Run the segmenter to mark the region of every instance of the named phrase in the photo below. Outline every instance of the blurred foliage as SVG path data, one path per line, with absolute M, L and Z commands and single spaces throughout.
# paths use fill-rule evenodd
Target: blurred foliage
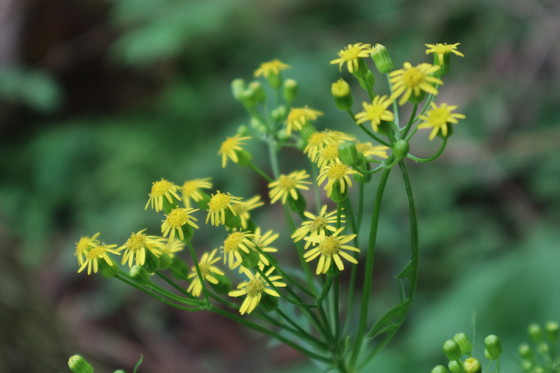
M 21 104 L 35 110 L 43 112 L 52 112 L 60 106 L 62 98 L 62 93 L 57 83 L 51 74 L 46 71 L 15 66 L 16 67 L 4 67 L 0 68 L 0 98 L 13 104 Z

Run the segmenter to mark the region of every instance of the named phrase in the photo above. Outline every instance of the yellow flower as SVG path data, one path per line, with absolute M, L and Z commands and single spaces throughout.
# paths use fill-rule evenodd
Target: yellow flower
M 249 281 L 245 281 L 238 285 L 237 290 L 229 291 L 229 296 L 236 297 L 247 295 L 240 308 L 240 315 L 251 313 L 259 304 L 263 294 L 264 293 L 280 298 L 280 294 L 275 290 L 269 287 L 269 283 L 258 273 L 252 274 L 249 270 L 245 270 L 244 273 L 249 279 Z M 270 276 L 274 270 L 274 266 L 265 272 L 265 277 L 276 287 L 286 287 L 285 283 L 278 281 L 283 278 L 280 276 Z
M 222 156 L 222 168 L 226 168 L 227 160 L 229 158 L 235 163 L 239 162 L 239 158 L 237 152 L 239 151 L 243 151 L 241 145 L 245 145 L 241 142 L 252 138 L 247 136 L 242 138 L 240 134 L 236 134 L 236 135 L 232 137 L 228 137 L 221 145 L 218 154 Z
M 426 54 L 435 53 L 438 57 L 439 64 L 443 64 L 444 60 L 444 56 L 450 53 L 453 53 L 461 57 L 465 57 L 462 53 L 457 50 L 457 46 L 461 43 L 449 44 L 443 43 L 437 43 L 435 44 L 425 44 L 425 46 L 429 48 L 426 50 Z
M 175 208 L 167 215 L 165 220 L 163 221 L 161 229 L 164 237 L 169 236 L 169 240 L 175 238 L 176 231 L 182 241 L 185 237 L 184 234 L 183 227 L 187 225 L 197 229 L 199 228 L 195 222 L 198 220 L 190 215 L 194 212 L 199 210 L 198 209 L 186 208 Z
M 351 188 L 352 183 L 349 175 L 359 173 L 350 167 L 338 161 L 322 169 L 318 179 L 319 186 L 320 185 L 327 180 L 327 182 L 324 189 L 327 191 L 327 196 L 330 198 L 333 192 L 333 187 L 338 187 L 341 194 L 345 193 L 347 186 Z
M 275 58 L 274 60 L 267 62 L 262 63 L 258 69 L 254 73 L 255 77 L 263 76 L 267 78 L 271 75 L 277 75 L 281 72 L 279 71 L 292 67 L 282 62 Z
M 320 111 L 315 110 L 306 106 L 302 108 L 291 108 L 287 116 L 286 123 L 287 128 L 286 133 L 289 137 L 292 131 L 292 130 L 297 131 L 301 130 L 305 124 L 312 120 L 316 120 L 318 117 L 324 114 Z
M 309 235 L 314 236 L 326 233 L 327 231 L 334 232 L 337 230 L 333 225 L 337 223 L 337 210 L 327 213 L 327 207 L 325 204 L 321 209 L 318 215 L 314 215 L 308 211 L 304 212 L 304 216 L 308 218 L 308 220 L 304 221 L 298 229 L 292 234 L 291 238 L 296 242 L 300 241 Z M 311 241 L 306 240 L 305 248 L 307 249 L 311 242 Z M 345 216 L 341 214 L 341 223 L 345 223 Z
M 222 193 L 218 190 L 217 193 L 212 195 L 210 200 L 208 204 L 208 213 L 205 224 L 208 224 L 209 219 L 213 226 L 225 225 L 226 215 L 226 211 L 228 210 L 234 215 L 236 215 L 236 211 L 233 207 L 233 204 L 241 203 L 241 198 L 233 196 L 229 193 Z
M 309 189 L 306 184 L 313 184 L 305 180 L 310 177 L 304 169 L 300 171 L 295 171 L 287 175 L 280 175 L 278 180 L 269 183 L 271 203 L 274 203 L 281 198 L 283 204 L 285 204 L 288 196 L 291 196 L 293 200 L 297 200 L 298 196 L 297 189 L 305 190 Z
M 268 246 L 279 237 L 279 234 L 275 233 L 271 230 L 261 235 L 261 231 L 260 227 L 257 227 L 254 233 L 253 240 L 254 244 L 264 252 L 269 252 L 273 253 L 278 251 L 278 249 Z M 260 260 L 265 266 L 269 266 L 269 262 L 266 257 L 262 254 L 260 254 Z
M 309 137 L 308 142 L 304 150 L 304 152 L 313 162 L 317 162 L 317 158 L 320 151 L 327 146 L 336 144 L 337 145 L 345 141 L 353 141 L 354 137 L 348 134 L 338 131 L 325 130 L 321 132 L 315 132 Z
M 254 236 L 251 232 L 236 231 L 229 234 L 227 238 L 224 241 L 223 247 L 224 257 L 224 264 L 228 263 L 230 269 L 234 269 L 242 263 L 243 259 L 242 252 L 246 254 L 250 254 L 255 251 L 255 245 L 252 240 Z
M 250 211 L 254 209 L 264 205 L 264 202 L 261 201 L 259 194 L 250 199 L 245 201 L 231 205 L 235 215 L 236 215 L 240 218 L 241 222 L 242 228 L 246 229 L 248 221 L 250 218 Z
M 437 95 L 438 91 L 434 86 L 434 84 L 444 84 L 441 80 L 430 75 L 439 70 L 440 67 L 425 63 L 422 63 L 414 67 L 409 63 L 405 61 L 403 69 L 394 71 L 389 74 L 393 92 L 391 99 L 391 101 L 402 95 L 398 105 L 402 105 L 413 95 L 416 97 L 420 96 L 422 90 L 430 94 Z
M 215 249 L 210 253 L 204 253 L 201 258 L 198 265 L 202 279 L 216 285 L 220 282 L 214 275 L 219 275 L 223 276 L 225 273 L 213 265 L 221 259 L 215 256 L 217 252 L 217 249 Z M 203 286 L 202 281 L 197 272 L 196 266 L 193 266 L 189 275 L 188 274 L 188 279 L 193 279 L 187 290 L 189 292 L 195 297 L 199 297 L 201 293 Z
M 317 153 L 315 157 L 315 161 L 320 169 L 324 168 L 324 167 L 339 161 L 339 155 L 338 144 L 329 144 L 324 147 Z
M 162 244 L 159 248 L 162 254 L 166 254 L 170 256 L 170 257 L 174 257 L 176 252 L 182 251 L 184 249 L 185 243 L 181 241 L 174 238 L 175 239 L 168 239 L 167 242 L 163 243 Z
M 100 244 L 90 248 L 85 254 L 85 259 L 81 266 L 78 270 L 78 273 L 82 272 L 87 266 L 87 274 L 90 275 L 93 269 L 93 273 L 97 273 L 99 268 L 99 260 L 104 260 L 109 266 L 113 266 L 114 264 L 108 255 L 110 253 L 120 255 L 118 251 L 113 249 L 116 245 L 112 245 Z
M 163 206 L 164 198 L 171 204 L 173 204 L 173 197 L 177 200 L 181 200 L 181 198 L 178 194 L 179 188 L 178 186 L 162 178 L 161 180 L 153 183 L 149 195 L 149 199 L 145 207 L 146 210 L 150 204 L 156 212 L 162 210 Z
M 371 104 L 363 102 L 363 111 L 355 115 L 356 123 L 359 125 L 367 121 L 371 121 L 372 129 L 376 132 L 378 132 L 378 127 L 381 121 L 393 121 L 394 117 L 393 113 L 387 109 L 393 101 L 384 95 L 382 96 L 375 96 Z
M 196 179 L 187 181 L 183 184 L 182 191 L 182 197 L 186 208 L 191 208 L 190 200 L 192 199 L 194 202 L 198 202 L 203 199 L 203 195 L 201 193 L 201 189 L 208 189 L 213 188 L 209 178 L 205 178 L 203 179 Z
M 348 70 L 351 74 L 358 70 L 359 62 L 359 58 L 368 58 L 371 54 L 371 44 L 357 43 L 355 44 L 349 44 L 338 53 L 339 58 L 330 61 L 331 64 L 339 64 L 339 69 L 340 71 L 345 62 Z
M 327 273 L 333 261 L 341 272 L 344 268 L 341 257 L 354 264 L 359 263 L 356 259 L 345 251 L 361 252 L 359 249 L 345 244 L 354 239 L 357 236 L 355 234 L 347 235 L 339 235 L 345 228 L 341 227 L 328 237 L 324 232 L 315 236 L 307 237 L 306 240 L 311 242 L 316 246 L 304 254 L 305 261 L 309 262 L 319 257 L 319 259 L 316 270 L 316 275 Z
M 87 252 L 92 248 L 99 245 L 101 243 L 96 239 L 100 234 L 99 232 L 90 237 L 88 236 L 82 236 L 76 244 L 75 256 L 77 256 L 78 262 L 80 266 L 83 265 Z
M 432 108 L 424 115 L 420 115 L 420 119 L 425 120 L 418 127 L 419 129 L 426 128 L 433 128 L 428 139 L 433 140 L 440 130 L 443 137 L 448 136 L 448 123 L 457 124 L 459 119 L 466 119 L 465 115 L 457 113 L 451 113 L 458 107 L 453 105 L 447 105 L 446 103 L 442 103 L 439 107 L 434 103 L 430 103 Z
M 388 157 L 387 152 L 389 148 L 385 146 L 375 146 L 370 142 L 356 142 L 356 148 L 358 152 L 362 153 L 365 158 L 373 156 L 385 159 Z
M 164 246 L 160 237 L 147 235 L 144 234 L 145 229 L 136 233 L 132 233 L 126 243 L 117 249 L 118 251 L 125 250 L 122 260 L 123 265 L 128 262 L 128 266 L 131 267 L 133 262 L 137 265 L 144 265 L 146 258 L 146 252 L 148 250 L 157 255 L 161 254 L 160 246 Z

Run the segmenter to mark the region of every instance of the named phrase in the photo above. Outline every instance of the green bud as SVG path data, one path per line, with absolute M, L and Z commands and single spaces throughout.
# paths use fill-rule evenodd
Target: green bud
M 111 278 L 115 276 L 119 271 L 118 265 L 116 264 L 112 258 L 108 258 L 111 262 L 111 264 L 108 264 L 104 259 L 100 260 L 99 261 L 99 268 L 101 275 L 105 278 Z
M 446 367 L 442 365 L 438 365 L 432 369 L 431 373 L 449 373 L 449 371 Z
M 453 373 L 464 373 L 464 371 L 459 361 L 457 360 L 451 360 L 453 361 L 449 361 L 448 366 L 450 372 Z
M 522 368 L 525 372 L 529 372 L 533 367 L 533 362 L 529 360 L 522 360 L 521 363 Z
M 189 273 L 189 269 L 186 263 L 177 257 L 173 257 L 172 263 L 170 267 L 170 269 L 174 277 L 178 280 L 182 280 L 186 279 Z
M 459 360 L 461 356 L 461 351 L 460 346 L 453 340 L 451 339 L 446 341 L 443 345 L 443 351 L 448 359 L 451 360 Z
M 542 338 L 542 331 L 541 327 L 537 324 L 535 323 L 533 323 L 528 326 L 528 333 L 532 340 L 536 342 L 539 342 Z
M 502 352 L 502 347 L 500 339 L 495 335 L 489 335 L 485 338 L 484 342 L 486 349 L 488 352 L 489 356 L 488 358 L 493 360 L 498 359 Z
M 377 44 L 373 46 L 371 56 L 374 62 L 377 69 L 380 73 L 385 74 L 391 71 L 394 67 L 393 62 L 386 48 L 382 44 L 377 43 Z
M 231 290 L 232 286 L 231 282 L 228 278 L 223 275 L 216 274 L 212 274 L 213 278 L 214 277 L 218 280 L 218 284 L 209 283 L 212 288 L 219 294 L 225 294 L 229 292 Z
M 464 333 L 457 333 L 453 338 L 454 341 L 459 345 L 461 352 L 462 355 L 467 355 L 471 353 L 472 351 L 472 345 L 470 340 L 466 334 Z
M 553 321 L 548 321 L 545 327 L 547 334 L 548 339 L 552 342 L 558 341 L 559 337 L 559 331 L 560 333 L 559 325 L 558 323 Z
M 533 354 L 532 355 L 532 351 L 529 345 L 527 344 L 521 344 L 518 348 L 518 352 L 521 357 L 525 359 L 531 359 Z
M 261 121 L 256 118 L 252 117 L 250 123 L 252 129 L 257 133 L 262 135 L 267 133 L 267 127 Z
M 296 81 L 292 79 L 287 79 L 284 83 L 284 97 L 287 103 L 290 104 L 296 99 L 298 89 L 298 85 Z
M 237 134 L 239 134 L 241 136 L 248 136 L 250 134 L 249 129 L 246 125 L 240 125 L 237 130 Z
M 280 74 L 276 74 L 272 72 L 268 75 L 268 77 L 267 79 L 271 87 L 275 89 L 280 88 L 282 84 L 282 80 Z
M 263 103 L 266 99 L 266 94 L 260 82 L 256 81 L 254 81 L 249 84 L 248 88 L 251 92 L 251 97 L 255 104 Z
M 361 164 L 363 160 L 362 154 L 358 152 L 356 146 L 354 142 L 344 142 L 338 146 L 339 156 L 341 162 L 349 166 L 357 166 Z
M 232 81 L 231 86 L 233 95 L 236 100 L 241 101 L 242 101 L 242 95 L 246 88 L 246 86 L 245 82 L 241 79 L 236 79 Z
M 545 373 L 545 369 L 541 366 L 536 366 L 536 368 L 535 366 L 531 372 L 532 373 Z
M 302 194 L 298 191 L 296 190 L 297 195 L 297 199 L 294 199 L 291 195 L 288 195 L 288 202 L 290 207 L 292 211 L 302 215 L 304 211 L 305 212 L 307 206 L 306 205 L 306 201 Z
M 172 262 L 172 257 L 169 255 L 165 253 L 164 253 L 160 255 L 159 256 L 159 270 L 167 270 L 170 266 Z
M 146 250 L 146 258 L 145 262 L 143 266 L 146 270 L 149 273 L 153 273 L 157 271 L 159 267 L 159 258 L 153 253 L 149 250 Z
M 94 371 L 93 366 L 81 356 L 76 354 L 76 355 L 71 356 L 68 361 L 68 366 L 73 373 L 93 373 Z
M 334 99 L 336 107 L 342 111 L 346 111 L 350 110 L 353 104 L 353 99 L 350 87 L 348 83 L 341 78 L 336 82 L 331 85 L 331 93 Z
M 393 154 L 395 157 L 397 161 L 399 161 L 405 158 L 408 153 L 409 149 L 409 145 L 407 141 L 405 140 L 401 139 L 394 142 L 392 150 L 393 150 Z
M 542 355 L 548 355 L 550 351 L 550 347 L 548 343 L 544 342 L 540 342 L 537 347 L 537 351 Z
M 115 369 L 114 373 L 126 373 L 124 370 L 120 369 L 116 370 Z
M 278 122 L 286 120 L 285 119 L 287 114 L 287 110 L 285 106 L 280 106 L 271 112 L 271 116 L 273 120 Z
M 139 265 L 135 265 L 130 268 L 129 273 L 131 278 L 137 282 L 141 284 L 145 284 L 149 282 L 150 280 L 150 275 L 147 270 L 143 267 Z
M 463 368 L 466 373 L 477 373 L 481 372 L 481 366 L 480 361 L 473 357 L 468 357 L 463 363 Z

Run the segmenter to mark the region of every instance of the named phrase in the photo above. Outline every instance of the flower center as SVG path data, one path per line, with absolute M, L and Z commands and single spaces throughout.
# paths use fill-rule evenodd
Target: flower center
M 86 257 L 89 259 L 93 259 L 101 257 L 106 251 L 106 245 L 101 245 L 90 249 L 86 254 Z
M 404 72 L 403 77 L 403 82 L 406 87 L 411 88 L 419 86 L 425 78 L 425 74 L 418 69 L 414 67 L 410 67 L 407 71 Z
M 266 285 L 264 279 L 260 278 L 253 278 L 247 283 L 246 288 L 247 293 L 248 297 L 252 297 L 257 296 L 263 293 Z
M 339 241 L 335 238 L 331 236 L 327 236 L 320 244 L 318 248 L 320 252 L 324 255 L 329 256 L 336 254 L 340 251 L 340 245 Z
M 371 105 L 367 107 L 367 116 L 371 119 L 376 119 L 381 117 L 385 111 L 385 108 L 381 105 Z
M 245 238 L 242 232 L 233 232 L 228 236 L 224 242 L 224 252 L 227 253 L 237 250 Z
M 327 177 L 330 179 L 341 179 L 347 175 L 348 166 L 344 164 L 341 163 L 337 163 L 330 166 L 327 172 Z
M 233 138 L 228 138 L 221 144 L 220 151 L 223 153 L 229 153 L 234 151 L 236 149 L 234 149 L 237 145 L 237 139 Z
M 210 269 L 211 265 L 208 263 L 199 263 L 199 267 L 201 276 L 204 278 L 210 274 Z M 196 271 L 196 267 L 194 267 L 194 271 Z
M 284 175 L 281 175 L 278 180 L 279 186 L 279 187 L 283 189 L 288 190 L 295 188 L 296 185 L 296 181 L 292 177 Z
M 197 191 L 198 187 L 198 183 L 194 181 L 188 181 L 190 182 L 185 182 L 183 186 L 183 193 L 186 195 L 190 195 Z
M 324 143 L 327 137 L 327 135 L 321 132 L 314 132 L 310 137 L 308 141 L 308 145 L 311 146 L 318 146 Z
M 448 120 L 450 115 L 448 110 L 444 108 L 435 108 L 437 109 L 432 109 L 429 114 L 429 123 L 434 124 L 445 124 Z
M 127 241 L 126 244 L 127 248 L 132 251 L 138 251 L 145 247 L 146 245 L 146 236 L 141 233 L 133 233 Z
M 171 190 L 173 189 L 173 183 L 170 182 L 166 180 L 163 179 L 161 180 L 153 183 L 151 190 L 151 195 L 154 197 L 158 197 L 163 196 Z
M 339 55 L 343 60 L 348 61 L 356 59 L 360 57 L 360 53 L 362 52 L 362 49 L 358 47 L 354 46 L 352 46 L 345 50 L 342 50 L 339 54 Z
M 226 209 L 229 205 L 231 201 L 231 196 L 228 194 L 226 194 L 218 192 L 217 194 L 213 195 L 208 205 L 209 209 L 210 212 L 219 211 Z
M 188 221 L 189 215 L 185 209 L 173 209 L 167 216 L 166 221 L 169 226 L 173 228 L 177 228 L 181 227 L 187 223 Z
M 310 226 L 310 230 L 314 232 L 318 232 L 319 231 L 324 230 L 327 224 L 327 219 L 321 216 L 317 216 L 311 223 Z
M 319 156 L 325 160 L 330 160 L 328 161 L 335 160 L 339 155 L 338 146 L 334 145 L 329 145 L 322 149 Z
M 81 237 L 76 246 L 78 251 L 83 252 L 85 252 L 90 246 L 93 241 L 90 237 Z

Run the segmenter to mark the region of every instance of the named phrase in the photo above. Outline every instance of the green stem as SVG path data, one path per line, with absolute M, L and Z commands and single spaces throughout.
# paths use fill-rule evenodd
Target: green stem
M 294 328 L 299 332 L 291 331 L 295 334 L 298 334 L 306 339 L 317 347 L 324 350 L 328 349 L 328 345 L 307 332 L 302 328 L 283 312 L 277 307 L 276 312 Z
M 400 128 L 399 119 L 399 114 L 397 100 L 395 99 L 392 104 L 393 108 L 394 120 L 395 126 L 398 128 Z M 391 97 L 393 94 L 393 89 L 392 85 L 390 81 L 390 77 L 388 73 L 386 75 L 388 81 L 389 89 L 390 87 Z
M 274 180 L 252 162 L 250 162 L 248 166 L 252 169 L 265 179 L 269 183 L 274 181 Z
M 369 136 L 376 141 L 386 146 L 390 147 L 390 144 L 380 138 L 372 132 L 368 130 L 365 126 L 361 124 L 357 124 L 355 117 L 352 111 L 348 110 L 347 112 L 355 123 L 360 127 L 362 131 L 363 131 Z
M 195 299 L 195 297 L 184 289 L 184 288 L 179 285 L 174 281 L 159 271 L 158 272 L 157 270 L 156 275 L 180 292 L 185 295 L 192 299 Z
M 412 125 L 414 121 L 418 106 L 418 103 L 414 103 L 412 112 L 411 113 L 409 120 L 404 130 L 400 136 L 400 138 L 406 137 L 406 136 Z
M 407 157 L 417 162 L 429 162 L 433 161 L 439 157 L 442 154 L 446 147 L 448 141 L 448 137 L 444 138 L 438 150 L 433 156 L 426 158 L 418 157 L 408 153 Z
M 210 304 L 208 291 L 207 291 L 205 282 L 200 269 L 199 265 L 198 260 L 194 251 L 194 248 L 190 240 L 186 239 L 186 243 L 188 247 L 190 254 L 196 269 L 197 275 L 202 285 L 202 291 L 207 304 Z

